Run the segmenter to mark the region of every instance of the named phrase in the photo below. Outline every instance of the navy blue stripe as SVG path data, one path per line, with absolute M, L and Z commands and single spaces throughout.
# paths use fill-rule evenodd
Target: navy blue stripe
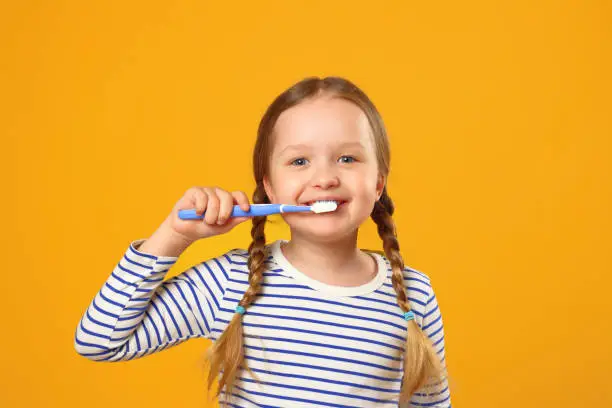
M 408 286 L 407 285 L 406 290 L 411 291 L 418 292 L 423 294 L 427 296 L 429 295 L 429 292 L 414 286 Z M 390 289 L 395 293 L 393 286 L 391 283 L 383 283 L 383 287 L 384 286 Z
M 426 397 L 434 395 L 439 395 L 443 394 L 450 389 L 447 387 L 446 387 L 441 391 L 433 393 L 416 393 L 416 391 L 413 395 L 421 397 Z M 440 382 L 431 386 L 436 386 L 442 383 Z
M 162 293 L 158 293 L 158 298 L 164 306 L 174 325 L 178 334 L 179 338 L 183 338 L 183 335 L 177 322 L 170 308 L 166 302 L 161 294 Z M 191 328 L 189 327 L 190 332 L 191 332 Z
M 326 344 L 302 340 L 275 337 L 256 335 L 244 335 L 245 338 L 263 339 L 282 342 L 288 343 L 310 345 L 324 348 L 340 350 L 349 351 L 357 353 L 366 354 L 380 357 L 388 359 L 398 361 L 403 360 L 399 357 L 374 352 L 363 349 L 358 349 L 350 347 L 331 345 L 333 344 Z
M 210 296 L 205 295 L 204 298 L 208 307 L 210 314 L 212 317 L 212 322 L 210 322 L 211 326 L 216 320 L 216 312 L 210 302 L 209 299 Z M 188 274 L 185 274 L 180 276 L 183 277 L 191 283 L 190 287 L 193 292 L 193 288 L 197 288 L 198 290 L 201 289 L 197 287 L 197 285 Z M 206 323 L 206 319 L 202 310 L 200 309 L 202 313 L 202 318 Z M 181 277 L 177 277 L 178 280 Z
M 278 387 L 285 389 L 305 391 L 315 393 L 337 396 L 345 398 L 362 400 L 379 403 L 386 404 L 393 404 L 397 405 L 398 401 L 396 400 L 385 400 L 374 398 L 369 397 L 362 395 L 349 394 L 331 391 L 320 389 L 315 389 L 306 387 L 275 383 L 263 381 L 259 382 L 255 380 L 242 377 L 238 377 L 242 382 L 262 384 Z
M 136 249 L 133 248 L 131 244 L 129 247 L 129 250 L 136 255 L 139 256 L 155 260 L 157 260 L 157 258 L 156 256 L 140 252 Z
M 397 298 L 397 294 L 395 292 L 391 293 L 384 292 L 379 289 L 378 289 L 373 292 L 395 299 L 394 300 L 398 299 Z M 420 305 L 425 305 L 425 303 L 419 299 L 410 296 L 409 297 L 407 292 L 408 301 L 409 300 Z
M 140 288 L 136 288 L 135 291 L 138 292 L 145 293 L 149 293 L 155 291 L 152 289 L 146 289 Z
M 131 275 L 132 275 L 142 280 L 145 279 L 145 276 L 137 273 L 121 265 L 121 263 L 118 263 L 117 265 L 119 269 L 120 269 Z
M 259 395 L 268 397 L 285 400 L 294 401 L 304 402 L 313 404 L 339 408 L 354 408 L 353 406 L 349 406 L 331 403 L 320 401 L 316 401 L 302 398 L 298 398 L 286 396 L 260 392 L 254 391 L 249 391 L 239 386 L 234 387 L 238 389 L 249 394 Z
M 89 307 L 87 311 L 86 310 L 86 315 L 90 321 L 100 326 L 112 329 L 114 329 L 114 326 L 101 322 L 95 319 L 91 316 L 89 312 Z
M 137 350 L 142 350 L 142 349 L 139 338 L 138 333 L 138 331 L 135 331 L 133 334 L 136 340 L 136 346 Z M 136 356 L 136 353 L 135 354 Z
M 293 288 L 306 289 L 312 291 L 314 290 L 308 286 L 303 285 L 291 284 L 274 284 L 265 282 L 260 285 L 263 287 L 267 287 L 288 288 Z M 239 284 L 244 285 L 248 285 L 248 281 L 242 281 L 230 278 L 228 281 L 230 282 Z
M 113 353 L 113 350 L 109 349 L 105 349 L 105 351 L 94 353 L 80 353 L 80 355 L 88 357 L 95 357 L 110 353 Z M 80 345 L 87 345 L 87 343 L 83 343 L 79 341 L 76 342 Z
M 77 336 L 75 336 L 75 341 L 78 345 L 82 346 L 91 347 L 97 348 L 105 350 L 108 350 L 108 347 L 96 344 L 84 342 L 80 340 L 79 340 Z
M 411 273 L 418 275 L 424 279 L 428 281 L 430 281 L 430 278 L 426 275 L 423 273 L 409 267 L 405 267 L 403 271 L 404 278 L 405 277 Z
M 108 312 L 100 308 L 96 303 L 96 299 L 94 297 L 92 304 L 97 311 L 101 313 L 109 316 L 114 318 L 118 318 L 119 316 L 115 314 Z
M 425 407 L 434 406 L 449 400 L 450 398 L 450 396 L 445 397 L 447 398 L 433 402 L 423 403 L 418 403 L 411 400 L 410 402 L 412 405 Z
M 140 323 L 135 324 L 135 325 L 122 328 L 117 328 L 119 327 L 114 328 L 114 330 L 119 332 L 122 331 L 130 331 L 138 327 Z
M 298 351 L 288 350 L 266 347 L 261 347 L 246 345 L 244 345 L 245 348 L 268 352 L 276 352 L 282 354 L 287 354 L 303 356 L 344 362 L 372 367 L 394 372 L 399 372 L 402 370 L 381 365 L 358 360 L 351 359 L 332 356 L 313 353 L 302 352 Z
M 82 323 L 83 318 L 82 320 L 81 318 L 80 324 L 81 330 L 89 335 L 101 338 L 108 340 L 110 340 L 110 336 L 104 335 L 98 333 L 92 332 L 86 329 L 85 328 Z
M 123 259 L 127 261 L 127 262 L 135 265 L 139 267 L 144 269 L 153 270 L 153 267 L 151 266 L 145 265 L 132 260 L 127 257 L 127 252 L 125 255 L 124 253 Z
M 394 382 L 401 382 L 401 379 L 396 379 L 378 376 L 361 372 L 357 372 L 353 371 L 336 368 L 332 368 L 320 366 L 316 366 L 308 364 L 302 363 L 292 362 L 260 358 L 254 356 L 247 355 L 244 357 L 248 360 L 251 360 L 263 362 L 269 364 L 274 364 L 298 367 L 306 368 L 314 370 L 318 370 L 342 374 L 353 375 L 362 377 L 369 378 L 381 381 Z M 214 328 L 213 331 L 217 331 Z
M 145 324 L 144 325 L 145 321 L 141 321 L 141 326 L 145 333 L 147 341 L 148 346 L 146 347 L 149 349 L 152 347 L 150 335 L 148 330 Z
M 207 262 L 203 263 L 203 264 L 208 271 L 209 272 L 209 276 L 213 279 L 218 288 L 220 293 L 224 293 L 224 289 L 223 288 L 219 282 L 216 276 L 216 275 L 210 267 Z
M 137 287 L 137 284 L 126 281 L 117 275 L 116 275 L 114 271 L 111 274 L 112 277 L 124 284 L 130 286 Z
M 145 308 L 141 308 L 142 311 L 141 312 L 134 315 L 122 316 L 121 315 L 118 319 L 118 321 L 124 321 L 133 320 L 141 316 L 146 310 Z
M 170 290 L 168 286 L 163 286 L 162 288 L 164 289 L 165 293 L 167 293 L 175 305 L 177 310 L 178 310 L 184 321 L 189 331 L 190 335 L 194 335 L 194 332 L 185 313 L 179 304 L 175 297 Z M 171 316 L 173 316 L 168 305 L 167 307 L 169 312 Z M 179 329 L 178 325 L 177 327 L 177 331 Z M 175 323 L 176 325 L 176 320 Z
M 426 325 L 425 325 L 421 328 L 424 330 L 428 329 L 431 326 L 435 324 L 440 321 L 441 317 L 439 314 L 437 318 Z
M 369 389 L 369 390 L 385 392 L 398 393 L 400 392 L 401 387 L 389 389 L 364 385 L 363 384 L 353 383 L 342 381 L 333 380 L 328 378 L 315 377 L 303 375 L 291 374 L 260 369 L 254 368 L 249 368 L 254 372 L 258 372 L 278 376 L 292 378 L 303 379 L 311 381 L 315 381 L 349 386 L 349 387 L 354 388 Z
M 232 395 L 233 398 L 239 398 L 244 400 L 255 406 L 265 408 L 281 408 L 283 407 L 278 407 L 267 405 L 260 404 L 256 403 L 250 399 L 245 397 L 245 396 L 238 394 L 234 392 Z M 228 394 L 223 390 L 220 392 L 220 396 L 224 397 L 224 396 Z M 219 372 L 222 374 L 223 370 Z
M 147 306 L 139 307 L 135 306 L 131 306 L 127 307 L 128 306 L 124 307 L 124 310 L 131 310 L 142 311 L 140 312 L 147 310 Z
M 129 299 L 131 296 L 131 295 L 127 293 L 117 289 L 112 286 L 109 282 L 105 282 L 105 286 L 112 290 L 112 291 Z
M 430 338 L 435 337 L 435 335 L 439 333 L 443 328 L 442 326 L 440 327 L 435 331 L 431 333 L 428 333 L 428 335 Z
M 408 276 L 407 277 L 404 273 L 404 281 L 415 281 L 421 283 L 425 286 L 429 288 L 431 288 L 431 285 L 430 281 L 424 280 L 419 279 L 414 277 Z
M 264 277 L 269 276 L 279 277 L 278 271 L 267 271 L 269 272 L 263 272 L 262 274 Z M 231 268 L 230 271 L 237 273 L 239 273 L 245 275 L 249 275 L 249 272 L 240 270 L 239 269 Z M 248 282 L 248 277 L 247 279 L 243 282 Z
M 158 307 L 155 302 L 152 302 L 153 309 L 156 311 L 164 327 L 165 333 L 168 339 L 168 341 L 172 340 L 172 336 L 171 336 L 166 324 L 165 320 L 160 312 Z M 152 320 L 152 322 L 154 325 L 155 326 L 154 322 Z M 157 297 L 160 299 L 161 299 L 159 296 Z M 161 340 L 160 338 L 160 342 L 161 344 Z
M 184 282 L 187 287 L 191 291 L 192 295 L 200 314 L 201 319 L 206 327 L 206 332 L 201 326 L 199 320 L 196 316 L 195 320 L 202 334 L 209 332 L 210 328 L 203 312 L 201 305 L 195 292 L 188 279 L 182 279 L 178 276 L 176 279 L 177 282 L 169 282 L 175 285 L 177 289 L 180 293 L 185 303 L 192 312 L 195 318 L 195 312 L 191 306 L 190 302 L 187 300 L 186 296 L 178 283 L 180 281 Z
M 372 298 L 371 297 L 359 296 L 355 296 L 354 298 L 382 304 L 390 306 L 398 306 L 397 302 L 396 301 L 390 302 L 384 300 Z M 424 303 L 423 302 L 415 298 L 408 296 L 407 297 L 407 298 L 409 302 L 413 302 L 421 305 Z M 421 313 L 417 310 L 413 310 L 414 314 L 419 316 L 422 317 L 422 313 Z M 396 299 L 394 294 L 392 297 Z
M 220 269 L 224 276 L 226 280 L 226 282 L 229 277 L 228 274 L 225 269 L 222 265 L 217 258 L 213 258 L 213 260 L 217 265 Z
M 125 306 L 120 303 L 117 302 L 110 299 L 104 295 L 103 290 L 100 290 L 99 294 L 102 299 L 103 299 L 108 303 L 112 304 L 119 307 L 119 308 L 123 308 Z
M 177 279 L 177 280 L 170 283 L 178 290 L 183 300 L 191 312 L 191 313 L 195 320 L 199 330 L 199 334 L 203 334 L 204 330 L 201 325 L 189 301 L 183 292 L 183 289 L 181 289 L 181 285 L 179 285 L 179 281 L 183 281 L 191 290 L 193 294 L 193 297 L 197 305 L 200 310 L 200 314 L 202 314 L 202 309 L 200 306 L 200 302 L 198 302 L 198 299 L 193 291 L 193 289 L 189 284 L 189 282 L 185 280 L 181 280 Z M 207 322 L 203 319 L 205 324 Z
M 207 283 L 203 276 L 200 272 L 198 268 L 194 267 L 192 267 L 192 271 L 193 269 L 197 275 L 210 295 L 218 310 L 220 306 L 214 293 L 210 288 Z

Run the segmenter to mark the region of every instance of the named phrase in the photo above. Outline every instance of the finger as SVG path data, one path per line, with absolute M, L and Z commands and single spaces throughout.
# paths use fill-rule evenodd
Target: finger
M 217 218 L 217 224 L 222 225 L 230 218 L 233 208 L 233 197 L 230 193 L 226 191 L 221 189 L 217 189 L 216 191 L 220 201 L 220 207 L 219 214 Z
M 197 189 L 194 193 L 195 204 L 196 210 L 196 214 L 199 215 L 203 214 L 207 206 L 208 197 L 205 192 L 201 189 Z
M 231 193 L 234 199 L 235 199 L 236 203 L 240 205 L 240 208 L 244 211 L 249 211 L 250 207 L 250 202 L 249 204 L 248 196 L 242 191 L 235 191 Z
M 220 204 L 219 198 L 212 189 L 208 188 L 204 188 L 205 191 L 208 197 L 208 201 L 205 215 L 204 216 L 204 221 L 208 224 L 212 225 L 216 224 L 218 216 Z

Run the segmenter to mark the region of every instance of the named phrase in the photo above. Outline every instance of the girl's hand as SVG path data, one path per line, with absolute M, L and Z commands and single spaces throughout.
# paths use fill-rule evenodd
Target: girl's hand
M 234 204 L 239 204 L 244 211 L 248 211 L 250 207 L 247 195 L 241 191 L 228 192 L 218 187 L 191 187 L 175 205 L 170 215 L 166 221 L 174 233 L 185 238 L 189 242 L 226 233 L 239 224 L 249 219 L 251 217 L 230 217 Z M 200 220 L 181 220 L 178 215 L 178 210 L 195 208 L 198 215 L 205 213 L 204 218 Z

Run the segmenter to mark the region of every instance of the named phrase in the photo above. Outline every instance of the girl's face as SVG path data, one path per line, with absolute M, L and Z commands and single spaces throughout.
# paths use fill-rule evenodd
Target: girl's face
M 279 116 L 274 129 L 274 144 L 270 159 L 269 174 L 264 177 L 264 184 L 267 195 L 273 203 L 308 205 L 317 200 L 337 200 L 340 205 L 336 211 L 328 213 L 291 213 L 282 215 L 294 233 L 330 241 L 354 234 L 357 228 L 369 217 L 376 201 L 381 195 L 385 181 L 383 176 L 379 175 L 374 143 L 367 117 L 359 107 L 349 101 L 324 96 L 303 102 L 285 111 Z

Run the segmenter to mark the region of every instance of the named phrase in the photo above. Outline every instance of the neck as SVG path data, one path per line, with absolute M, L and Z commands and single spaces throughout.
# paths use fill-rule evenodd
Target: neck
M 357 286 L 369 282 L 376 273 L 376 265 L 369 255 L 363 253 L 357 246 L 357 231 L 343 239 L 332 241 L 317 241 L 292 232 L 291 241 L 281 247 L 284 255 L 290 263 L 305 274 L 312 278 L 328 284 L 334 284 L 344 286 Z

